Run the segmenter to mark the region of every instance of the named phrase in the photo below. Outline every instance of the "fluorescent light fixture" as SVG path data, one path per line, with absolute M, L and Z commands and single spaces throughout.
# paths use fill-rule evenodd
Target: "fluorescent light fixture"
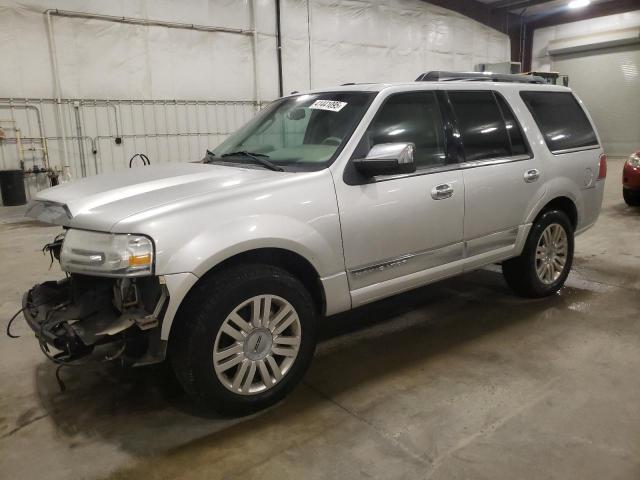
M 591 3 L 590 0 L 573 0 L 569 2 L 568 7 L 568 8 L 573 9 L 582 8 L 587 6 Z

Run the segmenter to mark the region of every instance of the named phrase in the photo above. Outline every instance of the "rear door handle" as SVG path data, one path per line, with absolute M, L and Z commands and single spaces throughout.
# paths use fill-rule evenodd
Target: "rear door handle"
M 440 200 L 448 198 L 453 195 L 454 189 L 451 184 L 445 183 L 446 184 L 441 184 L 434 187 L 431 191 L 431 197 L 435 200 Z
M 534 182 L 538 180 L 540 176 L 540 173 L 538 169 L 529 169 L 531 170 L 527 170 L 524 174 L 524 179 L 526 183 L 530 183 Z

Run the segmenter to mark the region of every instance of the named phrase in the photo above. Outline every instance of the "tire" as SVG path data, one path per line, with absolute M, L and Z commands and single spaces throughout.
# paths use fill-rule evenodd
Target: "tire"
M 531 229 L 521 255 L 502 263 L 503 274 L 508 285 L 518 295 L 530 298 L 540 298 L 554 294 L 563 286 L 570 271 L 572 263 L 574 250 L 574 229 L 568 217 L 564 212 L 557 210 L 547 210 L 538 216 Z M 543 234 L 554 235 L 561 231 L 565 235 L 559 234 L 560 238 L 557 244 L 565 243 L 565 248 L 550 247 L 547 251 L 545 246 L 541 246 L 541 258 L 539 264 L 536 258 L 539 243 L 548 241 L 542 239 Z M 548 261 L 553 270 L 544 267 L 544 263 Z M 541 276 L 538 272 L 538 266 L 543 271 Z M 557 256 L 553 256 L 557 250 Z
M 623 189 L 623 196 L 624 200 L 628 206 L 633 206 L 631 207 L 640 206 L 640 191 L 638 192 L 632 191 L 627 189 Z
M 273 266 L 257 264 L 235 266 L 205 278 L 195 287 L 180 310 L 169 342 L 171 362 L 178 379 L 189 396 L 203 407 L 225 415 L 245 415 L 271 406 L 287 395 L 299 382 L 306 371 L 314 354 L 316 342 L 316 308 L 309 293 L 299 280 L 284 270 Z M 271 324 L 264 325 L 263 318 L 270 318 Z M 258 312 L 259 321 L 254 318 L 254 311 Z M 264 315 L 268 304 L 270 315 Z M 282 377 L 277 378 L 276 370 Z M 279 331 L 287 323 L 286 329 Z M 278 343 L 287 340 L 288 344 Z

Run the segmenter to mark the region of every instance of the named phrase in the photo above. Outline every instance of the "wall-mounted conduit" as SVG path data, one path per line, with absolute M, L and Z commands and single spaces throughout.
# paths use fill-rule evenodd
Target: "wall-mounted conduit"
M 46 22 L 53 74 L 56 101 L 58 136 L 62 137 L 61 144 L 63 151 L 63 163 L 69 163 L 69 153 L 67 143 L 67 124 L 69 120 L 64 117 L 63 104 L 63 90 L 60 79 L 52 19 L 53 16 L 62 17 L 87 19 L 126 24 L 191 30 L 205 32 L 216 32 L 249 36 L 253 37 L 254 63 L 253 61 L 254 75 L 255 102 L 260 109 L 261 101 L 257 58 L 258 52 L 258 40 L 256 10 L 254 3 L 255 0 L 251 0 L 252 29 L 233 28 L 185 23 L 110 15 L 55 9 L 48 9 L 43 12 L 46 18 Z M 281 36 L 279 16 L 280 6 L 278 1 L 277 8 L 277 39 L 278 45 L 277 52 L 279 91 L 282 96 L 282 73 Z M 114 105 L 116 128 L 115 138 L 125 138 L 120 132 L 122 126 L 122 120 L 119 112 Z M 85 160 L 81 158 L 82 171 L 84 177 L 86 170 Z M 79 131 L 75 138 L 84 137 L 83 132 Z M 78 144 L 78 152 L 82 155 L 82 145 Z

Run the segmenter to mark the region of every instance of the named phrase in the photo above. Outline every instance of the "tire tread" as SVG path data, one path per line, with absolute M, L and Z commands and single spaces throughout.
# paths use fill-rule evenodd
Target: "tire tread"
M 287 393 L 297 383 L 295 378 L 287 378 L 288 383 L 294 383 L 290 387 L 278 389 L 284 393 L 277 395 L 271 395 L 268 401 L 255 401 L 261 394 L 241 399 L 240 403 L 235 403 L 227 398 L 213 397 L 208 389 L 198 377 L 197 371 L 204 368 L 198 356 L 197 342 L 211 334 L 212 312 L 219 311 L 219 306 L 224 303 L 224 299 L 234 294 L 238 289 L 250 282 L 277 282 L 296 290 L 309 307 L 306 313 L 312 317 L 306 327 L 305 333 L 313 343 L 310 358 L 300 358 L 303 364 L 301 374 L 295 375 L 289 371 L 290 377 L 302 376 L 311 359 L 315 345 L 315 312 L 313 300 L 300 281 L 281 268 L 265 264 L 244 264 L 233 266 L 203 278 L 188 295 L 176 318 L 170 337 L 170 359 L 176 376 L 188 396 L 201 406 L 208 409 L 212 408 L 223 414 L 237 415 L 247 414 L 275 403 Z M 234 395 L 231 391 L 227 395 Z

